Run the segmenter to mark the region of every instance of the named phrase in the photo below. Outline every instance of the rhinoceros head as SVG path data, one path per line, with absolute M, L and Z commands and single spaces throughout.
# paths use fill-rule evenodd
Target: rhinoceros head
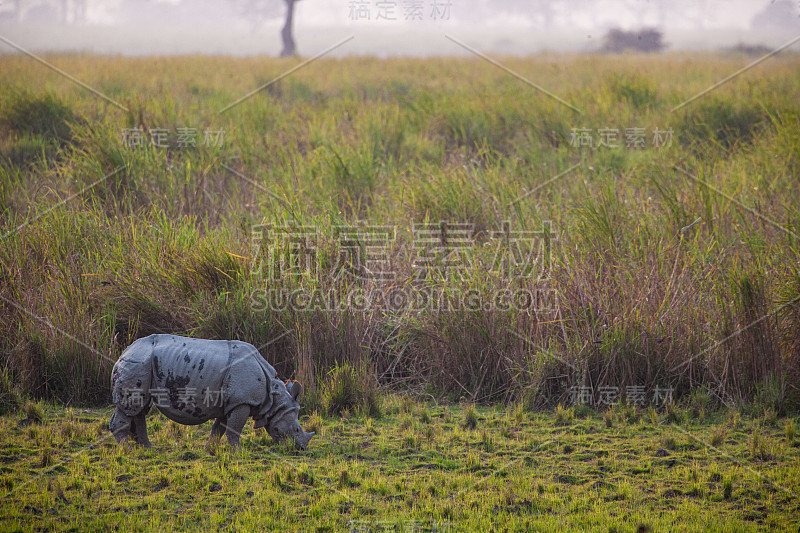
M 286 384 L 286 393 L 276 395 L 275 401 L 279 404 L 275 414 L 265 424 L 268 432 L 275 441 L 279 441 L 290 438 L 294 441 L 296 449 L 305 450 L 310 440 L 315 434 L 315 432 L 305 432 L 299 423 L 298 416 L 300 407 L 297 399 L 302 391 L 302 386 L 298 383 Z M 258 422 L 256 427 L 259 427 Z

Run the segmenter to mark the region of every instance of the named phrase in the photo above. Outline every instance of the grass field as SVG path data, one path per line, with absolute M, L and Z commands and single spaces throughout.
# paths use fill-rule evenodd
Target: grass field
M 691 410 L 673 409 L 664 415 L 620 406 L 603 415 L 576 407 L 531 415 L 521 404 L 507 409 L 425 405 L 403 397 L 389 396 L 381 404 L 382 417 L 374 418 L 355 412 L 339 417 L 310 416 L 303 423 L 319 432 L 306 453 L 296 453 L 272 442 L 265 432 L 246 429 L 242 453 L 231 453 L 226 445 L 204 449 L 210 426 L 180 426 L 159 415 L 150 417 L 152 448 L 117 447 L 106 428 L 109 410 L 60 409 L 44 411 L 41 423 L 25 424 L 22 417 L 3 417 L 0 441 L 3 492 L 12 491 L 2 502 L 2 530 L 86 530 L 157 531 L 171 530 L 296 531 L 638 531 L 795 531 L 800 523 L 800 475 L 795 421 L 769 417 L 753 419 L 731 410 L 698 418 Z
M 540 526 L 632 530 L 638 527 L 736 530 L 761 527 L 797 529 L 797 451 L 792 436 L 800 403 L 800 106 L 800 59 L 785 52 L 700 95 L 752 60 L 740 55 L 581 56 L 553 55 L 502 59 L 502 63 L 551 95 L 478 58 L 399 59 L 321 58 L 275 83 L 268 83 L 299 63 L 299 59 L 196 57 L 133 58 L 63 55 L 45 58 L 95 92 L 22 55 L 0 57 L 0 401 L 5 488 L 13 492 L 3 499 L 4 528 L 87 523 L 139 530 L 151 517 L 184 528 L 248 525 L 268 518 L 275 526 L 346 528 L 349 520 L 448 520 L 464 529 Z M 283 378 L 298 378 L 306 387 L 302 414 L 321 430 L 308 455 L 297 456 L 256 436 L 240 456 L 201 453 L 198 432 L 161 421 L 153 451 L 118 450 L 107 441 L 89 449 L 108 413 L 110 367 L 133 339 L 158 331 L 254 343 Z M 76 409 L 49 413 L 44 424 L 15 428 L 29 398 Z M 460 405 L 482 405 L 477 429 L 463 429 Z M 404 401 L 393 393 L 441 403 L 442 409 Z M 38 475 L 75 451 L 77 459 Z M 97 516 L 91 500 L 113 515 Z

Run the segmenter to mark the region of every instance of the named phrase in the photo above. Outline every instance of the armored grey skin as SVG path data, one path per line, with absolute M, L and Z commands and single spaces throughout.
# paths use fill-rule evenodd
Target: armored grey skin
M 305 432 L 298 422 L 299 404 L 297 399 L 303 388 L 297 382 L 287 385 L 276 377 L 276 371 L 251 344 L 239 341 L 204 340 L 163 334 L 155 334 L 137 340 L 126 349 L 114 366 L 111 379 L 112 397 L 116 408 L 108 426 L 118 443 L 132 436 L 136 443 L 149 447 L 145 419 L 152 403 L 168 418 L 181 424 L 196 425 L 214 418 L 210 442 L 216 441 L 224 433 L 233 448 L 239 448 L 239 437 L 248 418 L 254 418 L 254 428 L 264 427 L 275 441 L 291 438 L 298 449 L 305 449 L 314 433 Z

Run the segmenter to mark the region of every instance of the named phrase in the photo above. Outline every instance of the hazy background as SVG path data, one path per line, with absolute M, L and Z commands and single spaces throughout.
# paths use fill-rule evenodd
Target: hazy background
M 415 56 L 464 54 L 468 53 L 443 37 L 445 32 L 486 52 L 520 54 L 549 50 L 575 52 L 598 51 L 609 28 L 631 30 L 651 26 L 662 30 L 668 50 L 727 48 L 740 43 L 777 46 L 800 34 L 800 0 L 563 0 L 559 1 L 435 0 L 439 14 L 434 17 L 434 0 L 301 0 L 295 5 L 294 32 L 299 54 L 311 56 L 352 34 L 356 37 L 332 55 L 369 54 L 380 56 L 410 55 Z M 277 55 L 281 49 L 280 31 L 287 8 L 283 0 L 1 0 L 0 5 L 0 35 L 32 51 L 86 51 L 124 55 L 185 54 Z M 423 20 L 409 20 L 416 4 Z M 15 51 L 0 41 L 0 54 Z

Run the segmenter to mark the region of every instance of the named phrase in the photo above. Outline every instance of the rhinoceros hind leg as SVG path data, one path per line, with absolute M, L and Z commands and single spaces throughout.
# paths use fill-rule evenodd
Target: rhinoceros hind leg
M 206 448 L 208 449 L 217 444 L 220 440 L 221 436 L 225 434 L 227 425 L 227 418 L 223 417 L 218 417 L 215 421 L 212 426 L 211 434 Z
M 227 417 L 227 421 L 225 433 L 229 443 L 233 449 L 239 449 L 239 439 L 246 422 L 250 415 L 250 405 L 243 404 L 230 411 Z

